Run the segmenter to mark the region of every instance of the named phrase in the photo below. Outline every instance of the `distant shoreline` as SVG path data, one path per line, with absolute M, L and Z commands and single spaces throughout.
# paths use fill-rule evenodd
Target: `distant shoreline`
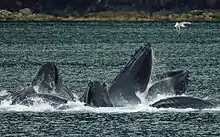
M 59 17 L 47 14 L 24 13 L 18 12 L 12 12 L 5 10 L 0 10 L 0 21 L 74 21 L 92 21 L 105 22 L 109 21 L 120 22 L 143 22 L 164 21 L 210 21 L 215 22 L 215 21 L 219 22 L 220 20 L 220 11 L 210 11 L 194 10 L 184 13 L 175 13 L 169 12 L 171 13 L 157 12 L 150 13 L 148 12 L 144 12 L 134 11 L 128 12 L 116 11 L 118 12 L 110 11 L 97 12 L 91 13 L 87 13 L 80 15 L 76 15 L 68 17 Z

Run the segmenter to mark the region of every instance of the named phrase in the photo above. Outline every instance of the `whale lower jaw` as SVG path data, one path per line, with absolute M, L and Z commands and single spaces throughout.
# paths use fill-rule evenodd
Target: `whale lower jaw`
M 35 103 L 48 103 L 52 106 L 56 107 L 62 104 L 64 104 L 68 102 L 68 100 L 59 96 L 53 95 L 54 94 L 40 93 L 37 93 L 33 94 L 27 95 L 25 99 L 18 104 L 20 104 L 29 106 L 34 104 Z

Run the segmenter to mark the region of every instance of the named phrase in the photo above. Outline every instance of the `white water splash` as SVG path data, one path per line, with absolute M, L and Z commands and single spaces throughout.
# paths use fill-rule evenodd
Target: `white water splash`
M 6 96 L 12 94 L 7 90 L 2 90 L 0 93 L 0 98 L 2 96 Z
M 55 108 L 49 104 L 50 103 L 44 101 L 40 98 L 36 98 L 33 104 L 34 105 L 27 106 L 18 104 L 14 105 L 11 105 L 12 102 L 11 99 L 5 100 L 2 101 L 0 107 L 0 111 L 14 111 L 18 112 L 27 111 L 38 112 L 55 111 Z
M 93 107 L 87 106 L 82 102 L 78 101 L 74 102 L 68 101 L 67 104 L 63 104 L 57 107 L 54 107 L 48 102 L 41 100 L 41 98 L 35 98 L 33 99 L 34 101 L 33 105 L 27 106 L 19 104 L 13 105 L 11 105 L 11 101 L 12 102 L 10 98 L 5 100 L 1 101 L 0 108 L 0 112 L 9 112 L 13 111 L 18 112 L 24 112 L 28 111 L 35 112 L 57 112 L 86 113 L 117 113 L 130 113 L 141 112 L 154 113 L 181 112 L 185 113 L 186 112 L 194 112 L 199 110 L 190 108 L 186 109 L 165 108 L 159 108 L 159 109 L 152 107 L 148 106 L 154 103 L 155 102 L 165 98 L 171 97 L 174 95 L 162 95 L 158 94 L 156 98 L 149 102 L 146 102 L 145 99 L 147 93 L 147 89 L 146 91 L 142 93 L 138 92 L 136 94 L 140 99 L 141 100 L 141 104 L 136 105 L 132 106 L 120 107 Z M 218 112 L 220 111 L 220 107 L 215 108 L 200 110 L 202 112 Z M 11 93 L 4 90 L 3 89 L 0 93 L 0 97 L 10 94 Z M 186 95 L 181 95 L 184 96 Z
M 32 87 L 34 88 L 33 89 L 37 92 L 39 91 L 39 86 L 37 85 Z
M 74 102 L 70 101 L 67 102 L 67 104 L 59 105 L 61 106 L 55 107 L 51 106 L 50 103 L 40 100 L 40 98 L 35 98 L 35 102 L 34 104 L 30 106 L 26 106 L 18 104 L 14 105 L 11 105 L 11 100 L 6 100 L 1 102 L 0 109 L 1 112 L 8 112 L 12 111 L 19 112 L 24 112 L 28 111 L 35 112 L 56 112 L 85 113 L 111 113 L 115 114 L 120 113 L 129 113 L 142 112 L 153 113 L 182 112 L 192 112 L 199 111 L 196 109 L 190 109 L 192 108 L 184 109 L 164 108 L 156 109 L 158 108 L 151 107 L 148 105 L 154 102 L 164 98 L 170 97 L 172 96 L 164 95 L 159 95 L 151 102 L 146 103 L 144 99 L 144 93 L 141 93 L 137 92 L 137 95 L 140 99 L 142 103 L 138 105 L 123 107 L 93 107 L 87 106 L 83 103 L 79 101 Z M 201 111 L 204 112 L 208 112 L 212 111 L 217 112 L 215 111 L 220 111 L 220 107 L 212 109 L 205 109 Z

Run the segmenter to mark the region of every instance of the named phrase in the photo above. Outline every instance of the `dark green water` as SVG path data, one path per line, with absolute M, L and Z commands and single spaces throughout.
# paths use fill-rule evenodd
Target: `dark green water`
M 193 23 L 186 28 L 182 29 L 182 36 L 178 38 L 173 23 L 164 22 L 152 23 L 88 23 L 20 23 L 10 22 L 6 23 L 2 22 L 0 26 L 0 90 L 19 90 L 32 80 L 37 71 L 41 65 L 48 61 L 56 62 L 64 81 L 73 92 L 80 96 L 86 88 L 88 80 L 96 80 L 109 82 L 114 78 L 136 49 L 148 42 L 152 44 L 154 55 L 154 73 L 183 69 L 189 70 L 191 81 L 187 93 L 188 95 L 205 98 L 205 97 L 216 98 L 220 97 L 220 75 L 219 71 L 220 65 L 220 23 L 209 23 L 201 22 Z M 0 107 L 0 136 L 83 136 L 106 136 L 110 137 L 121 136 L 127 137 L 146 136 L 158 137 L 171 136 L 220 136 L 220 109 L 199 111 L 185 110 L 178 111 L 174 110 L 169 111 L 150 109 L 146 106 L 140 106 L 128 108 L 123 112 L 123 108 L 113 108 L 105 109 L 85 108 L 81 106 L 77 106 L 77 112 L 74 108 L 67 111 L 54 111 L 49 107 L 49 111 L 45 112 L 40 109 L 35 108 L 40 111 L 35 111 L 34 107 L 27 109 L 20 106 L 8 107 Z M 80 107 L 84 110 L 80 111 Z

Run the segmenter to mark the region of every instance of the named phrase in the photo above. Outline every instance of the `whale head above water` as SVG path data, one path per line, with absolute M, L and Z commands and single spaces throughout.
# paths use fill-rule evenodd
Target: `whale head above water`
M 89 85 L 89 87 L 87 91 L 85 92 L 84 93 L 82 97 L 79 99 L 88 105 L 98 107 L 111 107 L 113 106 L 110 100 L 109 96 L 107 92 L 107 85 L 105 83 L 101 84 L 100 82 L 96 81 L 90 81 L 88 85 Z
M 161 74 L 157 74 L 156 76 L 158 80 L 152 84 L 149 88 L 147 92 L 146 99 L 148 101 L 153 99 L 159 94 L 160 94 L 179 95 L 184 94 L 187 89 L 189 81 L 189 71 L 187 70 L 177 70 L 179 71 L 174 71 L 168 72 Z
M 43 98 L 47 100 L 56 100 L 59 102 L 66 102 L 61 100 L 67 100 L 74 101 L 75 99 L 75 97 L 73 93 L 63 84 L 62 79 L 59 74 L 58 70 L 55 64 L 53 63 L 47 62 L 49 63 L 44 64 L 37 73 L 30 85 L 29 85 L 23 89 L 12 94 L 12 104 L 16 104 L 21 103 L 26 100 L 31 100 L 27 98 L 34 97 L 39 97 Z M 51 94 L 51 98 L 50 96 Z
M 63 83 L 63 81 L 60 75 L 59 74 L 58 69 L 54 63 L 49 62 L 45 64 L 40 68 L 40 69 L 37 74 L 32 81 L 31 85 L 33 86 L 37 93 L 45 93 L 54 94 L 60 96 L 69 100 L 75 100 L 75 96 L 73 94 Z
M 110 84 L 108 91 L 109 95 L 114 106 L 119 106 L 134 105 L 140 103 L 140 99 L 136 96 L 136 91 L 144 92 L 147 87 L 148 84 L 150 79 L 152 66 L 152 50 L 149 43 L 144 47 L 140 47 L 131 58 L 129 62 L 126 64 L 122 70 Z

